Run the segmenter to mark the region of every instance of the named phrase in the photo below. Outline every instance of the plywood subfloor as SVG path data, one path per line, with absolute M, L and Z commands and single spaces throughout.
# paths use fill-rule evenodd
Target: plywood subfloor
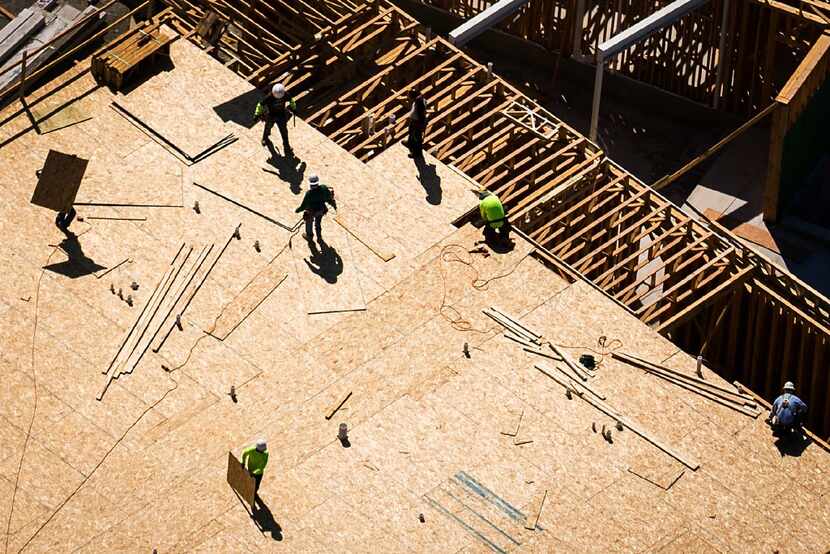
M 481 231 L 448 223 L 476 204 L 467 181 L 427 156 L 441 183 L 441 202 L 429 194 L 403 148 L 396 146 L 366 166 L 300 120 L 291 126 L 296 165 L 267 171 L 272 154 L 258 144 L 260 130 L 230 120 L 218 127 L 241 137 L 229 149 L 188 168 L 108 108 L 114 97 L 83 74 L 47 99 L 50 107 L 81 101 L 94 119 L 38 136 L 14 106 L 3 113 L 0 190 L 0 260 L 5 278 L 0 286 L 0 445 L 0 516 L 5 518 L 18 480 L 9 536 L 10 551 L 45 552 L 153 551 L 439 552 L 484 551 L 761 551 L 770 550 L 826 551 L 830 534 L 830 456 L 811 444 L 799 457 L 781 456 L 762 422 L 730 412 L 605 356 L 591 384 L 605 393 L 609 403 L 671 445 L 697 458 L 702 466 L 675 479 L 676 463 L 629 431 L 614 432 L 610 445 L 591 426 L 614 423 L 534 368 L 539 358 L 520 349 L 481 311 L 495 303 L 576 357 L 617 339 L 626 351 L 688 371 L 695 362 L 589 286 L 565 283 L 533 257 L 531 246 L 518 240 L 512 252 L 485 257 L 470 254 Z M 179 40 L 170 47 L 174 67 L 129 94 L 147 100 L 148 116 L 195 149 L 212 133 L 215 109 L 249 92 L 251 87 L 192 45 Z M 159 353 L 148 352 L 132 372 L 112 384 L 102 403 L 95 400 L 104 370 L 183 242 L 196 250 L 214 244 L 210 262 L 228 245 Z M 181 207 L 80 206 L 78 215 L 143 216 L 145 221 L 87 220 L 72 225 L 82 252 L 101 266 L 131 260 L 102 278 L 42 269 L 63 260 L 51 211 L 29 205 L 38 170 L 49 148 L 90 159 L 90 171 L 78 194 L 98 203 L 172 205 Z M 323 232 L 342 258 L 343 271 L 332 285 L 307 268 L 304 240 L 271 221 L 192 185 L 217 175 L 222 192 L 267 216 L 289 220 L 312 172 L 335 189 L 342 219 L 360 240 L 327 217 Z M 260 493 L 264 506 L 250 515 L 226 484 L 228 450 L 235 452 L 264 436 L 272 455 Z M 308 305 L 356 306 L 367 311 L 313 316 Z M 536 500 L 546 489 L 549 493 L 535 531 L 524 528 Z M 149 99 L 163 83 L 176 83 L 162 110 Z M 218 324 L 234 330 L 221 341 L 206 332 Z M 136 303 L 131 308 L 109 290 L 132 291 Z M 779 509 L 785 491 L 798 491 L 786 514 Z M 324 415 L 350 391 L 352 395 L 330 421 Z M 348 449 L 336 437 L 341 422 L 349 427 Z M 524 413 L 516 438 L 500 432 L 514 425 Z M 396 255 L 386 262 L 366 245 Z M 263 293 L 281 274 L 288 277 L 267 295 Z M 22 451 L 30 421 L 33 433 Z

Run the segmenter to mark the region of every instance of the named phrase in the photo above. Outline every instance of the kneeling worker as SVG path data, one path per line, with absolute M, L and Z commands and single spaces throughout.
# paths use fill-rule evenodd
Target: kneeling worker
M 243 450 L 242 454 L 241 463 L 255 479 L 255 500 L 263 477 L 265 467 L 267 466 L 269 456 L 265 439 L 258 439 L 255 445 L 252 445 Z
M 783 394 L 778 397 L 774 402 L 767 421 L 770 425 L 775 436 L 787 435 L 793 432 L 800 432 L 802 424 L 807 412 L 807 406 L 800 398 L 795 395 L 795 388 L 793 383 L 788 381 L 783 388 Z
M 480 202 L 480 215 L 484 222 L 484 226 L 483 230 L 485 239 L 488 243 L 494 243 L 497 239 L 505 243 L 509 241 L 510 225 L 503 206 L 498 197 L 494 194 L 486 190 L 482 190 L 479 194 Z

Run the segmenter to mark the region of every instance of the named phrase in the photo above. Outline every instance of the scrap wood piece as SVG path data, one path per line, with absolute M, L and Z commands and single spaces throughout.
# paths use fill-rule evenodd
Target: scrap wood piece
M 529 516 L 525 524 L 525 529 L 531 530 L 535 530 L 541 515 L 548 491 L 545 489 L 543 493 L 537 495 L 530 507 L 528 511 Z
M 38 175 L 38 180 L 30 202 L 35 205 L 59 212 L 67 211 L 73 206 L 82 180 L 86 171 L 89 161 L 73 155 L 66 154 L 50 149 L 43 166 Z
M 530 329 L 513 317 L 506 312 L 502 310 L 495 306 L 491 306 L 490 309 L 504 318 L 513 324 L 532 336 L 536 341 L 541 341 L 542 335 L 535 332 Z
M 92 274 L 98 279 L 102 278 L 111 272 L 120 267 L 126 263 L 130 263 L 132 260 L 128 257 L 113 266 L 94 273 Z
M 557 364 L 556 368 L 569 379 L 569 384 L 572 389 L 580 395 L 582 394 L 576 389 L 577 385 L 600 400 L 604 400 L 607 398 L 603 394 L 595 390 L 594 388 L 587 384 L 574 379 L 574 377 L 570 375 L 561 367 Z M 544 374 L 562 384 L 553 374 L 553 371 L 547 365 L 535 364 L 534 367 Z
M 334 415 L 334 414 L 338 412 L 346 402 L 352 395 L 352 391 L 349 391 L 347 395 L 335 406 L 331 409 L 330 409 L 328 413 L 325 417 L 326 420 L 330 420 Z
M 603 401 L 586 394 L 580 394 L 578 396 L 609 417 L 613 419 L 662 451 L 677 460 L 690 469 L 695 471 L 700 467 L 699 463 L 674 450 L 669 446 L 664 444 L 658 439 L 654 437 L 646 430 L 641 428 L 639 424 L 625 417 Z M 569 389 L 569 385 L 552 373 L 541 371 L 567 389 Z
M 253 507 L 255 499 L 255 479 L 243 466 L 241 462 L 229 450 L 228 457 L 228 465 L 226 477 L 228 483 L 231 487 L 249 506 Z
M 518 343 L 523 346 L 530 348 L 534 348 L 538 349 L 539 347 L 538 345 L 527 340 L 519 336 L 514 334 L 509 330 L 502 335 L 508 339 Z
M 485 309 L 481 312 L 500 325 L 510 333 L 521 338 L 526 341 L 533 344 L 537 344 L 533 336 L 519 328 L 509 323 L 494 312 Z
M 652 465 L 639 462 L 634 466 L 628 467 L 628 472 L 664 490 L 668 490 L 682 477 L 685 472 L 685 468 L 681 466 L 677 467 L 674 461 L 670 467 L 659 468 Z
M 237 141 L 238 137 L 231 133 L 225 136 L 195 155 L 191 155 L 164 136 L 134 114 L 129 111 L 123 106 L 113 101 L 109 106 L 115 111 L 153 140 L 172 153 L 190 165 L 192 165 L 202 160 Z
M 263 219 L 288 231 L 293 231 L 300 224 L 298 223 L 292 227 L 284 224 L 273 218 L 251 208 L 234 199 L 193 181 L 192 185 L 197 187 L 218 197 Z
M 336 215 L 333 220 L 339 225 L 360 243 L 385 262 L 388 262 L 394 258 L 395 258 L 396 254 L 382 251 L 370 245 L 367 241 L 357 234 L 342 221 L 342 217 L 340 215 Z

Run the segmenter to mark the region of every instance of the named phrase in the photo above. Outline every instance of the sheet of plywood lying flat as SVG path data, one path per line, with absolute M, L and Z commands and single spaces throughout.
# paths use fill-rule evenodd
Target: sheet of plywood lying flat
M 256 275 L 252 281 L 233 299 L 229 305 L 225 306 L 215 323 L 211 334 L 221 340 L 225 340 L 229 334 L 235 330 L 276 288 L 280 286 L 288 276 L 277 264 L 269 264 L 266 268 Z
M 302 286 L 306 312 L 310 315 L 317 315 L 365 310 L 366 302 L 362 288 L 360 274 L 354 262 L 350 235 L 341 227 L 330 220 L 331 213 L 323 218 L 322 233 L 324 244 L 318 242 L 315 231 L 314 242 L 306 240 L 298 236 L 293 242 L 292 250 L 297 274 Z
M 216 143 L 230 132 L 221 120 L 192 94 L 191 75 L 186 72 L 179 72 L 172 70 L 158 73 L 124 96 L 118 98 L 117 102 L 148 126 L 191 156 L 195 156 Z M 175 66 L 177 51 L 171 49 L 171 61 Z
M 47 105 L 39 105 L 31 109 L 33 116 L 37 122 L 38 128 L 42 134 L 49 133 L 55 131 L 90 120 L 93 116 L 87 106 L 79 103 L 70 105 L 56 110 Z

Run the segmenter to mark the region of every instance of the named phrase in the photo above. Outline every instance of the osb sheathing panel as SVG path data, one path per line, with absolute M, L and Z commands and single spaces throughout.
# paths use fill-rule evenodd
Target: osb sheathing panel
M 424 161 L 420 167 L 408 156 L 409 151 L 401 142 L 385 150 L 367 164 L 386 180 L 407 191 L 407 196 L 414 213 L 422 211 L 432 214 L 440 214 L 444 222 L 451 221 L 478 204 L 478 197 L 470 191 L 475 186 L 428 153 L 424 153 Z
M 826 551 L 830 545 L 830 538 L 827 534 L 826 530 L 830 524 L 830 506 L 826 497 L 820 497 L 807 488 L 797 485 L 788 484 L 781 488 L 766 490 L 765 497 L 760 500 L 761 507 L 759 511 L 767 517 L 780 529 L 797 529 L 792 535 L 796 545 L 806 551 Z M 792 501 L 786 510 L 781 510 L 781 498 L 792 497 Z
M 796 510 L 802 523 L 809 508 L 821 503 L 828 458 L 810 445 L 801 457 L 779 459 L 760 420 L 731 437 L 732 420 L 716 419 L 708 403 L 627 366 L 608 362 L 592 382 L 609 396 L 609 402 L 653 429 L 677 448 L 701 459 L 702 469 L 687 473 L 667 492 L 626 471 L 637 460 L 654 459 L 673 463 L 627 430 L 608 444 L 589 428 L 610 420 L 578 398 L 566 399 L 561 387 L 532 367 L 540 359 L 502 337 L 498 326 L 480 313 L 493 303 L 563 344 L 594 348 L 598 336 L 621 339 L 626 351 L 660 362 L 676 351 L 662 339 L 595 291 L 579 283 L 563 290 L 565 283 L 531 257 L 520 239 L 513 253 L 490 256 L 467 255 L 483 279 L 513 271 L 480 292 L 471 287 L 473 269 L 437 259 L 444 244 L 473 248 L 482 231 L 470 227 L 456 231 L 448 223 L 452 205 L 475 206 L 464 182 L 436 165 L 444 189 L 441 206 L 430 206 L 407 158 L 386 173 L 365 166 L 300 120 L 291 123 L 291 138 L 307 176 L 313 172 L 334 187 L 347 222 L 357 220 L 358 236 L 371 244 L 394 247 L 396 258 L 386 263 L 350 237 L 353 266 L 360 271 L 369 310 L 338 316 L 306 316 L 301 279 L 294 267 L 285 282 L 224 343 L 205 336 L 192 322 L 208 325 L 288 241 L 289 232 L 189 184 L 204 163 L 204 174 L 245 163 L 247 173 L 259 171 L 262 203 L 290 212 L 300 199 L 288 190 L 288 183 L 262 169 L 270 154 L 258 144 L 261 127 L 223 126 L 243 137 L 225 150 L 181 173 L 185 209 L 79 207 L 79 215 L 139 215 L 147 222 L 74 222 L 99 257 L 125 251 L 134 261 L 102 279 L 44 276 L 35 357 L 40 392 L 32 451 L 26 454 L 47 462 L 43 475 L 24 465 L 26 497 L 49 507 L 64 499 L 81 477 L 63 458 L 84 471 L 174 382 L 180 385 L 137 425 L 82 490 L 32 544 L 44 549 L 64 535 L 71 546 L 106 550 L 183 550 L 202 528 L 216 537 L 216 546 L 238 543 L 252 550 L 274 547 L 273 539 L 262 536 L 224 483 L 223 464 L 229 448 L 235 451 L 265 435 L 273 453 L 261 492 L 284 533 L 281 545 L 296 550 L 457 551 L 484 547 L 460 526 L 428 506 L 421 494 L 444 493 L 450 478 L 461 469 L 524 510 L 541 489 L 552 491 L 539 522 L 548 529 L 532 533 L 528 551 L 542 547 L 594 552 L 670 544 L 669 536 L 685 529 L 679 517 L 709 529 L 694 529 L 720 549 L 746 550 L 759 545 L 729 534 L 727 515 L 739 507 L 738 525 L 754 539 L 763 529 L 747 524 L 753 513 L 800 537 L 805 549 L 819 549 L 824 516 L 809 519 L 809 529 L 795 518 L 775 516 L 775 496 L 794 478 L 807 500 Z M 53 214 L 27 206 L 35 177 L 49 148 L 89 151 L 91 158 L 135 169 L 106 191 L 139 189 L 156 194 L 174 192 L 145 187 L 159 169 L 182 165 L 108 107 L 109 93 L 102 88 L 91 94 L 95 120 L 36 138 L 32 132 L 3 147 L 12 159 L 16 178 L 2 183 L 3 263 L 20 265 L 22 276 L 2 289 L 3 368 L 19 369 L 8 374 L 13 403 L 4 402 L 0 413 L 15 425 L 0 427 L 15 446 L 0 464 L 9 482 L 31 411 L 32 382 L 21 370 L 30 371 L 33 303 L 16 299 L 34 294 L 34 284 L 52 248 L 64 236 L 53 227 Z M 216 255 L 240 221 L 242 241 L 233 240 L 185 317 L 185 332 L 176 330 L 158 355 L 149 352 L 133 374 L 113 383 L 102 402 L 93 399 L 103 384 L 101 363 L 105 366 L 182 241 L 196 246 L 214 241 Z M 214 118 L 213 108 L 250 90 L 241 80 L 183 40 L 173 46 L 175 70 L 187 75 L 191 98 L 176 101 L 201 121 Z M 474 326 L 493 330 L 485 334 L 458 331 L 438 311 L 445 286 L 448 300 Z M 713 523 L 707 510 L 687 514 L 701 497 L 722 494 L 747 501 L 721 504 Z M 125 289 L 133 279 L 141 283 L 132 309 L 109 293 L 110 282 Z M 512 438 L 499 434 L 525 412 L 518 437 L 533 443 L 514 446 Z M 360 513 L 359 530 L 320 520 Z M 39 523 L 22 523 L 10 546 L 19 548 Z M 72 98 L 90 88 L 90 81 L 74 83 L 54 98 Z M 336 437 L 340 422 L 350 424 L 351 449 L 343 449 Z M 351 390 L 354 394 L 330 422 L 322 417 Z M 0 130 L 3 136 L 29 126 L 24 115 Z M 677 368 L 693 372 L 693 359 L 681 355 Z M 235 179 L 229 192 L 244 191 L 248 177 Z M 329 216 L 324 222 L 324 237 L 340 227 Z M 656 504 L 659 515 L 649 523 L 642 514 Z M 42 452 L 41 442 L 61 441 L 61 447 Z M 461 354 L 464 342 L 484 350 L 471 349 L 471 360 Z M 237 384 L 238 404 L 225 394 Z M 184 368 L 167 375 L 160 364 Z
M 191 156 L 195 156 L 223 138 L 230 132 L 217 116 L 196 97 L 192 96 L 189 74 L 173 70 L 159 73 L 146 80 L 137 88 L 124 97 L 118 97 L 117 102 L 148 126 Z M 175 64 L 175 54 L 171 54 L 171 58 Z
M 293 244 L 292 252 L 295 264 L 295 273 L 300 280 L 303 291 L 305 309 L 308 314 L 315 312 L 333 312 L 361 310 L 366 308 L 366 301 L 363 293 L 360 275 L 354 264 L 351 244 L 353 240 L 343 228 L 335 224 L 323 231 L 323 239 L 327 245 L 324 247 L 320 245 L 315 233 L 315 241 L 312 246 L 306 240 L 298 238 Z
M 776 543 L 781 544 L 780 529 L 775 526 L 772 521 L 759 513 L 756 505 L 737 496 L 720 483 L 702 473 L 697 472 L 693 475 L 684 475 L 666 494 L 666 501 L 676 510 L 698 524 L 714 538 L 719 549 L 730 548 L 742 551 L 756 551 L 773 550 Z
M 18 490 L 21 494 L 19 495 L 20 503 L 16 502 L 14 511 L 10 521 L 9 517 L 10 502 L 4 502 L 0 510 L 0 516 L 9 526 L 9 530 L 11 534 L 18 532 L 28 524 L 34 522 L 40 522 L 48 516 L 49 510 L 43 505 L 32 499 L 27 490 Z M 10 499 L 14 493 L 14 480 L 12 475 L 11 479 L 0 477 L 0 497 Z

